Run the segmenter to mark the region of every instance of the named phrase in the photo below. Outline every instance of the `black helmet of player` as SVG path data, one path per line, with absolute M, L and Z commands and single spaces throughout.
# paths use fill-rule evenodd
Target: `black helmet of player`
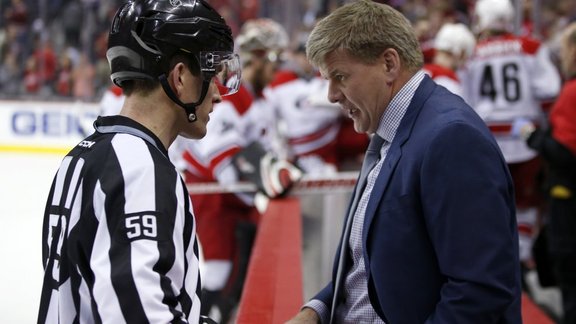
M 222 96 L 237 92 L 240 83 L 241 69 L 238 55 L 233 53 L 234 47 L 231 29 L 220 15 L 205 0 L 133 0 L 121 6 L 115 15 L 109 34 L 107 56 L 110 65 L 112 82 L 121 87 L 123 82 L 129 80 L 155 80 L 160 82 L 167 95 L 186 111 L 189 121 L 196 121 L 196 107 L 204 101 L 212 80 L 215 79 Z M 183 54 L 192 57 L 199 67 L 202 80 L 202 87 L 199 99 L 192 103 L 184 103 L 175 95 L 166 78 L 171 58 L 177 54 Z

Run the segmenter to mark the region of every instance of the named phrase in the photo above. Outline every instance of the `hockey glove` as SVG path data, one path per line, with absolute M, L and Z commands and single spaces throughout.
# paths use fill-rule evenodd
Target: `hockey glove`
M 535 126 L 533 122 L 528 119 L 523 117 L 519 117 L 514 120 L 512 125 L 511 134 L 514 137 L 519 138 L 523 140 L 527 140 L 528 138 L 535 129 Z
M 299 181 L 303 174 L 301 170 L 291 163 L 285 160 L 279 160 L 271 152 L 266 152 L 259 143 L 253 142 L 234 156 L 232 162 L 238 172 L 240 180 L 248 181 L 255 184 L 262 193 L 271 198 L 281 197 L 286 194 L 295 182 Z

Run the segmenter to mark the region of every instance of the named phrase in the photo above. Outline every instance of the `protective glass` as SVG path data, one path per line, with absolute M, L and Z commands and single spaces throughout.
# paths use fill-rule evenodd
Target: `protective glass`
M 201 72 L 205 78 L 214 78 L 220 92 L 221 96 L 231 95 L 238 91 L 241 81 L 241 66 L 239 56 L 236 54 L 228 52 L 200 52 L 200 56 Z

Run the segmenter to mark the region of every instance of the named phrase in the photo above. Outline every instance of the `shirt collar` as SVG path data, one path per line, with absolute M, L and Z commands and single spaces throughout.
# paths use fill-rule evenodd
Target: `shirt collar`
M 139 123 L 127 117 L 120 115 L 115 115 L 111 116 L 98 117 L 94 123 L 94 129 L 100 133 L 124 133 L 136 136 L 141 138 L 155 147 L 166 156 L 168 157 L 167 149 L 165 148 L 159 138 L 151 131 Z
M 394 138 L 401 121 L 405 114 L 418 87 L 424 78 L 425 74 L 422 70 L 420 70 L 410 78 L 410 79 L 393 98 L 384 112 L 380 120 L 376 133 L 389 143 L 391 143 Z

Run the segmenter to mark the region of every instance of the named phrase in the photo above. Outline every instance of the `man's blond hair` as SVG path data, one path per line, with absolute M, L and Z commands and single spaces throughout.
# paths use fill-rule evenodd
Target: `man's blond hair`
M 399 12 L 388 5 L 376 3 L 369 0 L 360 0 L 353 3 L 342 6 L 323 19 L 319 21 L 311 33 L 306 46 L 308 59 L 316 66 L 321 66 L 327 54 L 339 49 L 343 50 L 363 63 L 372 64 L 386 49 L 393 48 L 398 52 L 401 62 L 409 70 L 415 71 L 421 68 L 423 64 L 423 57 L 419 42 L 409 21 Z
M 566 41 L 570 44 L 576 44 L 576 22 L 573 22 L 566 27 L 563 33 L 564 36 Z
M 576 77 L 576 21 L 570 24 L 563 30 L 561 38 L 562 46 L 567 53 L 563 54 L 561 58 L 561 64 L 562 70 L 564 74 L 567 78 L 572 78 Z

